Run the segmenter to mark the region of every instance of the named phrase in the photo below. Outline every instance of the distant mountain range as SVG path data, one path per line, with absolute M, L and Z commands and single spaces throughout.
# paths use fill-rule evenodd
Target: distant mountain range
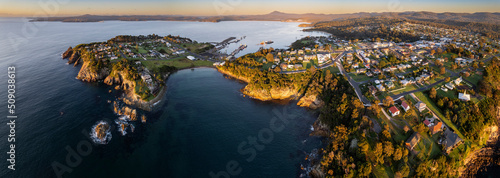
M 196 21 L 209 22 L 232 21 L 287 21 L 310 22 L 331 21 L 355 18 L 379 17 L 420 20 L 447 20 L 467 22 L 482 22 L 487 23 L 500 24 L 500 13 L 487 13 L 483 12 L 473 13 L 438 13 L 421 11 L 423 12 L 395 12 L 373 13 L 366 13 L 364 12 L 348 14 L 316 14 L 312 13 L 302 14 L 292 14 L 275 11 L 268 14 L 260 15 L 238 15 L 216 16 L 194 16 L 172 15 L 133 15 L 117 16 L 87 15 L 68 17 L 33 18 L 32 21 L 51 21 L 74 22 L 94 22 L 114 20 L 127 21 L 152 21 L 156 20 L 161 21 Z

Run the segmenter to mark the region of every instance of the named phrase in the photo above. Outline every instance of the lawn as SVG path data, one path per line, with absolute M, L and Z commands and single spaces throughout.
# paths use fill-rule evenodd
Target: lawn
M 412 85 L 408 85 L 404 88 L 402 88 L 395 90 L 389 91 L 391 94 L 398 95 L 398 94 L 406 92 L 411 91 L 418 89 L 414 84 L 410 84 Z
M 331 74 L 335 74 L 340 73 L 340 69 L 339 71 L 338 67 L 335 67 L 331 66 L 324 69 L 325 73 L 327 69 L 328 70 L 329 70 Z
M 273 66 L 271 65 L 275 65 L 274 64 L 273 62 L 268 62 L 264 64 L 263 63 L 262 70 L 267 70 Z
M 405 98 L 407 100 L 411 101 L 412 105 L 416 104 L 417 103 L 415 99 L 409 95 L 405 95 L 404 99 Z
M 459 71 L 463 70 L 463 68 L 459 66 L 457 69 L 453 70 L 451 69 L 451 65 L 454 64 L 454 60 L 448 60 L 448 62 L 445 62 L 444 65 L 446 68 L 456 73 L 461 72 Z
M 200 49 L 207 47 L 208 47 L 211 45 L 207 43 L 184 43 L 182 44 L 181 45 L 181 46 L 192 52 L 200 52 Z
M 419 152 L 417 156 L 420 160 L 427 160 L 432 159 L 439 155 L 441 152 L 441 150 L 438 144 L 430 137 L 429 137 L 427 133 L 420 133 L 421 137 L 422 135 L 421 139 L 414 149 Z
M 437 95 L 440 96 L 447 97 L 451 99 L 456 98 L 458 98 L 458 93 L 454 90 L 449 90 L 446 92 L 440 89 L 435 90 L 437 91 Z
M 348 75 L 354 80 L 357 82 L 362 82 L 367 81 L 371 79 L 371 77 L 369 77 L 363 74 L 357 74 L 349 73 Z
M 446 123 L 446 125 L 447 125 L 453 129 L 460 137 L 461 138 L 465 140 L 465 138 L 455 125 L 442 114 L 440 109 L 438 108 L 434 102 L 432 102 L 428 95 L 421 92 L 418 92 L 414 93 L 417 98 L 418 98 L 427 105 L 427 107 L 436 113 L 438 117 Z
M 146 50 L 142 47 L 138 47 L 138 53 L 142 54 L 146 54 L 149 52 Z
M 198 60 L 192 61 L 182 56 L 183 57 L 178 57 L 173 59 L 161 60 L 153 60 L 141 61 L 144 66 L 150 70 L 157 67 L 164 66 L 164 65 L 176 67 L 176 68 L 181 69 L 192 67 L 212 66 L 213 66 L 213 63 L 209 61 L 202 60 Z
M 477 86 L 478 82 L 484 77 L 482 75 L 474 74 L 466 78 L 465 79 L 469 81 L 476 86 Z
M 308 69 L 312 67 L 313 64 L 310 62 L 303 62 L 302 64 L 304 68 Z
M 377 94 L 378 99 L 382 102 L 387 96 L 391 96 L 386 92 L 378 92 L 378 96 Z
M 394 174 L 390 168 L 391 167 L 387 167 L 383 165 L 377 165 L 373 170 L 373 172 L 372 172 L 375 176 L 375 177 L 379 178 L 380 177 L 385 178 L 390 177 L 394 177 Z

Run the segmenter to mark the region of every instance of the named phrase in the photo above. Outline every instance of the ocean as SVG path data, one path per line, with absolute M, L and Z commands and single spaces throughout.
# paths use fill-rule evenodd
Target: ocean
M 124 136 L 120 135 L 114 123 L 119 116 L 113 113 L 112 105 L 108 101 L 115 101 L 120 92 L 108 92 L 112 87 L 97 83 L 86 83 L 75 79 L 80 67 L 73 67 L 61 59 L 61 55 L 68 47 L 84 43 L 104 41 L 118 35 L 178 35 L 202 42 L 218 42 L 233 36 L 238 38 L 246 36 L 240 43 L 229 46 L 228 53 L 243 43 L 249 45 L 240 55 L 256 51 L 261 41 L 275 41 L 266 47 L 285 48 L 294 41 L 305 36 L 325 35 L 320 33 L 302 32 L 297 23 L 273 22 L 167 22 L 163 21 L 133 22 L 112 21 L 92 23 L 30 22 L 23 18 L 0 18 L 0 67 L 2 71 L 0 88 L 5 89 L 0 94 L 4 101 L 0 103 L 2 117 L 0 129 L 0 149 L 1 153 L 0 177 L 55 177 L 59 174 L 66 177 L 204 177 L 230 175 L 240 177 L 298 177 L 305 173 L 301 168 L 301 164 L 306 165 L 305 156 L 323 144 L 320 138 L 309 136 L 311 126 L 317 117 L 317 112 L 298 107 L 294 102 L 283 104 L 259 101 L 243 96 L 239 90 L 245 86 L 242 82 L 226 78 L 213 68 L 201 68 L 177 71 L 167 81 L 168 90 L 153 112 L 138 111 L 148 117 L 147 123 L 134 123 L 136 130 Z M 7 168 L 9 147 L 8 136 L 10 131 L 7 117 L 7 69 L 10 65 L 16 67 L 16 94 L 15 161 L 15 172 Z M 89 137 L 90 130 L 98 121 L 106 121 L 112 125 L 112 138 L 107 145 L 93 144 Z

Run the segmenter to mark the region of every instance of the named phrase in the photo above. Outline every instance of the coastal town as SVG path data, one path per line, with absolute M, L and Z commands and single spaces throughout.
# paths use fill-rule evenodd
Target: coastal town
M 175 70 L 199 67 L 215 67 L 222 73 L 248 83 L 242 91 L 246 95 L 263 101 L 285 99 L 298 100 L 298 105 L 314 109 L 323 108 L 329 101 L 323 98 L 327 90 L 315 85 L 325 85 L 333 79 L 330 75 L 335 75 L 337 80 L 345 80 L 352 88 L 355 106 L 366 111 L 361 118 L 370 125 L 370 129 L 363 132 L 364 137 L 355 137 L 354 140 L 372 144 L 368 150 L 378 150 L 379 133 L 394 145 L 389 148 L 409 157 L 406 161 L 396 160 L 406 167 L 413 167 L 402 172 L 375 161 L 370 171 L 378 177 L 388 173 L 391 178 L 394 174 L 411 175 L 421 174 L 420 165 L 444 156 L 456 166 L 464 166 L 463 158 L 483 145 L 492 131 L 471 132 L 470 128 L 464 128 L 459 109 L 479 104 L 485 101 L 491 93 L 483 93 L 481 81 L 490 63 L 498 61 L 499 51 L 499 41 L 485 37 L 478 33 L 409 23 L 403 23 L 389 28 L 394 31 L 407 33 L 420 37 L 417 41 L 397 42 L 382 38 L 373 38 L 349 40 L 333 36 L 305 37 L 294 42 L 288 49 L 260 48 L 257 52 L 236 57 L 237 53 L 247 47 L 242 45 L 229 55 L 221 52 L 229 43 L 236 43 L 245 38 L 231 37 L 219 43 L 197 42 L 190 39 L 171 35 L 163 37 L 157 35 L 139 36 L 118 36 L 105 42 L 78 45 L 62 55 L 70 64 L 88 66 L 82 68 L 77 78 L 86 81 L 103 81 L 109 85 L 117 85 L 115 89 L 126 91 L 122 103 L 143 109 L 145 105 L 149 107 L 161 97 L 165 81 L 169 74 Z M 117 121 L 122 135 L 134 130 L 133 123 L 137 117 L 136 111 L 115 101 L 114 106 L 116 112 L 126 116 Z M 107 71 L 106 75 L 90 75 L 88 71 Z M 352 30 L 369 30 L 376 27 L 362 26 Z M 477 127 L 487 130 L 491 122 Z M 319 169 L 309 169 L 307 173 L 312 174 Z M 321 169 L 328 169 L 329 164 L 325 163 Z M 323 118 L 333 113 L 321 113 Z M 459 174 L 451 172 L 453 177 Z M 147 119 L 143 115 L 142 122 Z M 105 133 L 95 134 L 105 136 Z M 318 153 L 324 155 L 328 152 Z
M 486 38 L 480 34 L 454 29 L 440 28 L 418 24 L 404 23 L 398 26 L 390 27 L 393 31 L 404 31 L 420 37 L 420 40 L 412 42 L 396 42 L 381 38 L 348 40 L 343 40 L 332 36 L 328 37 L 306 37 L 297 41 L 298 47 L 292 46 L 288 49 L 270 49 L 266 55 L 260 55 L 252 56 L 257 65 L 243 60 L 252 60 L 247 58 L 233 60 L 235 64 L 250 66 L 285 75 L 299 74 L 313 70 L 326 70 L 339 75 L 343 75 L 354 89 L 359 101 L 367 108 L 380 108 L 381 115 L 368 115 L 374 126 L 374 131 L 379 134 L 382 130 L 381 126 L 392 134 L 396 143 L 403 142 L 411 159 L 426 161 L 443 155 L 463 166 L 462 159 L 468 155 L 470 151 L 482 147 L 477 141 L 484 143 L 492 131 L 487 129 L 474 135 L 462 133 L 467 129 L 461 128 L 465 122 L 460 120 L 459 112 L 444 112 L 443 108 L 460 108 L 478 104 L 488 96 L 484 93 L 480 94 L 481 86 L 481 80 L 485 74 L 487 66 L 492 60 L 498 61 L 500 42 L 494 39 Z M 213 65 L 225 66 L 226 62 L 218 62 Z M 366 29 L 371 27 L 360 27 L 352 30 Z M 376 175 L 384 177 L 381 170 Z M 375 169 L 387 169 L 382 166 Z

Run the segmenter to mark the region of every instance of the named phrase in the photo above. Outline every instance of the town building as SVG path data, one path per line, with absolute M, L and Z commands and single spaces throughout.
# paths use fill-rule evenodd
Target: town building
M 421 136 L 418 132 L 416 132 L 412 134 L 409 139 L 405 142 L 405 146 L 410 150 L 414 150 L 412 149 L 417 145 L 420 140 Z
M 400 113 L 399 109 L 398 109 L 394 106 L 392 106 L 389 110 L 392 116 L 393 117 L 399 115 Z

